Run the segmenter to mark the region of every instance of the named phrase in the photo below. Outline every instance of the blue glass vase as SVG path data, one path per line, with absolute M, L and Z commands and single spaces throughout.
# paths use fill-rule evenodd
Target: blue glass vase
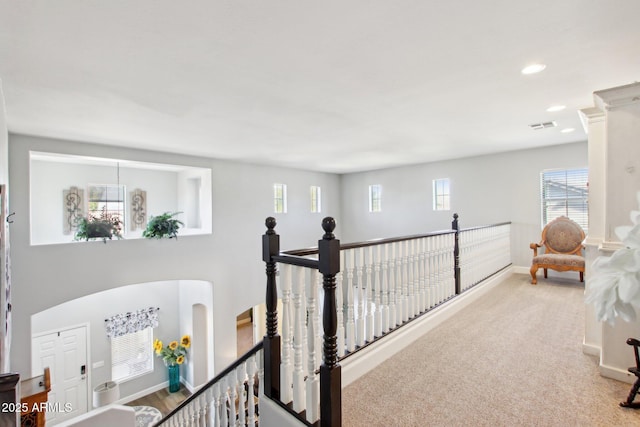
M 173 393 L 179 391 L 180 387 L 180 366 L 177 364 L 168 365 L 169 385 L 169 392 Z

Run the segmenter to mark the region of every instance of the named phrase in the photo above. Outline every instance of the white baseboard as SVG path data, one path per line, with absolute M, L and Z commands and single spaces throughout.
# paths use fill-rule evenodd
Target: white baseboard
M 454 315 L 472 302 L 476 300 L 513 273 L 513 268 L 509 267 L 443 305 L 402 327 L 398 330 L 358 351 L 340 362 L 342 374 L 342 386 L 345 387 L 380 364 L 385 360 L 407 347 L 418 338 Z
M 145 396 L 167 387 L 168 387 L 170 382 L 166 381 L 156 385 L 130 395 L 120 399 L 113 403 L 116 404 L 125 405 L 130 402 L 137 399 Z
M 590 344 L 583 342 L 583 353 L 589 355 L 599 357 L 601 356 L 601 348 L 598 346 Z
M 604 365 L 600 364 L 599 369 L 600 375 L 604 377 L 614 379 L 623 382 L 631 384 L 635 382 L 636 377 L 627 371 L 614 367 Z
M 512 273 L 530 275 L 530 265 L 529 267 L 525 266 L 512 266 Z

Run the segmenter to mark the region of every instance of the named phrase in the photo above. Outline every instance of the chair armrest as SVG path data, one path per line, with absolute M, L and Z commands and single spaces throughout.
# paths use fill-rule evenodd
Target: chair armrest
M 542 247 L 542 244 L 540 243 L 532 243 L 531 242 L 530 247 L 533 251 L 533 255 L 534 257 L 537 256 L 537 252 L 538 248 Z
M 628 345 L 637 346 L 635 347 L 640 346 L 640 341 L 636 339 L 632 338 L 628 338 L 626 342 Z

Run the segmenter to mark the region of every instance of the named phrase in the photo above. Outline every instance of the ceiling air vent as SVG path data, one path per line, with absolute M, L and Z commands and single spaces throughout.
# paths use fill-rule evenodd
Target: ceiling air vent
M 548 128 L 556 127 L 557 123 L 554 121 L 549 121 L 551 122 L 547 122 L 531 124 L 530 123 L 529 127 L 534 130 L 538 130 Z

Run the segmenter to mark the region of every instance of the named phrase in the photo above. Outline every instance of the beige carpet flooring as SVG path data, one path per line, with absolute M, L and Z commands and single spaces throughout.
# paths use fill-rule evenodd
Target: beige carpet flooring
M 409 347 L 344 389 L 343 394 L 343 425 L 351 427 L 366 426 L 640 426 L 640 411 L 619 407 L 618 403 L 626 398 L 631 385 L 599 376 L 597 358 L 582 353 L 584 326 L 584 287 L 576 279 L 540 279 L 537 286 L 530 285 L 528 275 L 513 275 L 453 318 L 448 320 L 421 337 Z

